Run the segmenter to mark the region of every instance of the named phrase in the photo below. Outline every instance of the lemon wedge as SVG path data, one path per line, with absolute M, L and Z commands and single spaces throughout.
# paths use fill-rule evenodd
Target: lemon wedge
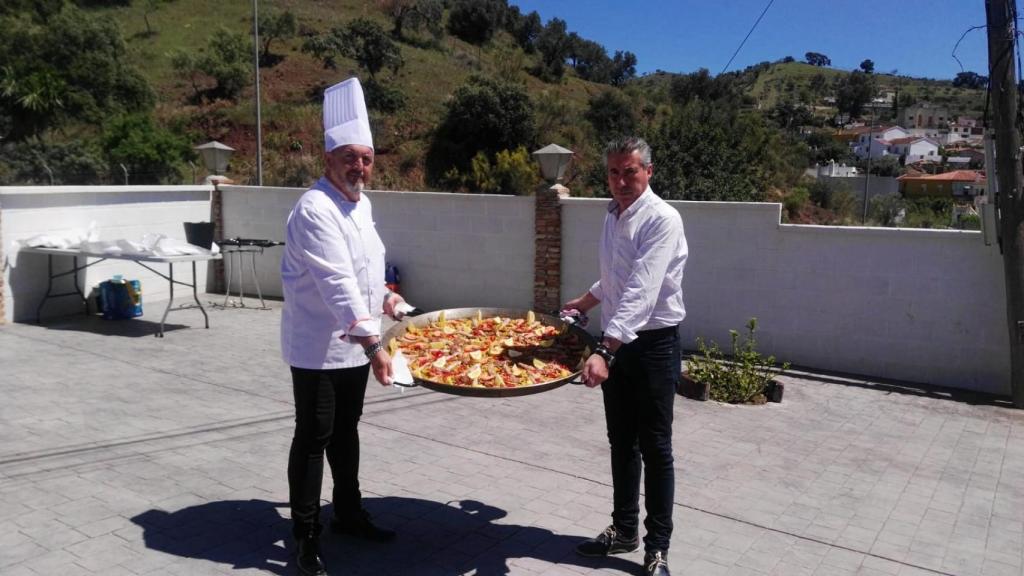
M 531 310 L 527 312 L 526 320 L 528 324 L 532 324 L 536 319 L 535 313 Z
M 440 357 L 432 363 L 433 367 L 437 368 L 441 370 L 445 369 L 446 363 L 446 357 Z
M 533 366 L 539 369 L 544 369 L 547 365 L 546 363 L 537 358 L 533 358 Z
M 472 366 L 467 372 L 466 376 L 472 380 L 475 381 L 480 377 L 482 372 L 481 368 L 479 364 Z
M 441 310 L 438 316 L 437 322 L 438 324 L 443 326 L 446 322 L 446 314 L 444 310 Z
M 493 355 L 491 356 L 496 356 L 500 355 L 503 351 L 503 348 L 500 346 L 493 346 L 488 350 L 488 354 Z
M 469 353 L 470 358 L 476 362 L 480 362 L 481 361 L 483 357 L 483 353 L 479 350 L 474 350 Z
M 503 346 L 510 347 L 514 346 L 514 342 L 513 338 L 510 337 L 505 339 L 502 342 Z

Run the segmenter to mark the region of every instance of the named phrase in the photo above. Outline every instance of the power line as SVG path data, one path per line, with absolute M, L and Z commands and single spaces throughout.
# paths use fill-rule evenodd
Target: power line
M 987 28 L 987 25 L 982 25 L 980 26 L 972 26 L 965 30 L 954 46 L 951 55 L 957 62 L 960 67 L 962 73 L 964 72 L 964 68 L 962 63 L 956 54 L 957 50 L 959 46 L 966 36 L 966 35 L 972 31 Z
M 774 0 L 769 0 L 767 5 L 739 45 L 734 53 L 720 73 L 724 73 L 729 67 L 745 43 L 757 26 L 768 10 L 774 2 Z

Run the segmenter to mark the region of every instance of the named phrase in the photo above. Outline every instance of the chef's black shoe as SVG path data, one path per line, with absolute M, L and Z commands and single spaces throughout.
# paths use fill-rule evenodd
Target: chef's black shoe
M 297 574 L 300 576 L 328 576 L 325 567 L 320 557 L 318 546 L 318 539 L 315 533 L 312 533 L 297 540 L 297 551 L 296 558 Z
M 363 539 L 376 542 L 388 542 L 393 541 L 396 537 L 395 531 L 378 527 L 372 523 L 370 515 L 367 511 L 362 510 L 353 517 L 345 518 L 335 518 L 331 520 L 330 527 L 333 533 L 344 534 Z

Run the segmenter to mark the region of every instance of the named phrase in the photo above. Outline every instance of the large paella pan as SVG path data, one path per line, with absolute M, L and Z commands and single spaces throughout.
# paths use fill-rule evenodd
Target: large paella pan
M 502 397 L 528 395 L 550 390 L 566 384 L 579 376 L 583 361 L 595 346 L 594 338 L 582 329 L 555 316 L 523 310 L 498 308 L 459 308 L 435 311 L 407 318 L 388 329 L 382 340 L 392 353 L 400 350 L 407 360 L 416 385 L 444 393 L 482 397 Z

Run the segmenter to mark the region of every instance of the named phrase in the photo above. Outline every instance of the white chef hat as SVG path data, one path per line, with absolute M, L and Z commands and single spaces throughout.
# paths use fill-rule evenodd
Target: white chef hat
M 358 78 L 353 77 L 326 89 L 324 94 L 323 113 L 325 144 L 325 151 L 329 152 L 341 146 L 355 144 L 373 148 L 372 137 L 362 88 Z

